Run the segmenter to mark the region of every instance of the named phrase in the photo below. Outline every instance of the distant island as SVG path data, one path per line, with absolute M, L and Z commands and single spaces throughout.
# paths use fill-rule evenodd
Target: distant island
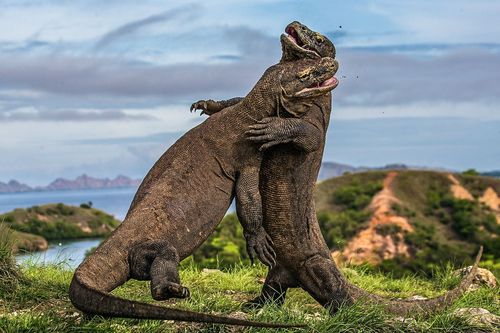
M 14 210 L 0 215 L 0 225 L 13 231 L 14 238 L 14 252 L 21 252 L 42 251 L 48 249 L 48 241 L 61 240 L 73 240 L 86 238 L 107 237 L 121 222 L 111 215 L 92 207 L 92 203 L 88 203 L 82 203 L 79 207 L 75 206 L 66 205 L 62 203 L 52 204 L 48 204 L 26 208 L 18 208 Z
M 11 180 L 6 183 L 0 182 L 0 193 L 16 193 L 23 192 L 44 191 L 67 190 L 101 189 L 118 188 L 137 187 L 141 184 L 141 179 L 133 179 L 123 175 L 119 175 L 113 179 L 105 178 L 96 178 L 84 174 L 73 180 L 62 178 L 58 178 L 56 179 L 46 186 L 40 186 L 34 187 L 21 183 L 16 180 Z

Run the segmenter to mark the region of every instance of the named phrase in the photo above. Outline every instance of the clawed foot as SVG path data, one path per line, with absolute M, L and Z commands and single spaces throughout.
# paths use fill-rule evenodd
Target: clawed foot
M 266 302 L 265 301 L 261 296 L 260 296 L 253 299 L 242 304 L 241 309 L 244 312 L 249 312 L 257 310 L 263 308 Z
M 200 116 L 201 115 L 205 114 L 210 116 L 211 115 L 215 113 L 215 112 L 209 110 L 213 109 L 213 105 L 211 105 L 215 103 L 213 100 L 199 100 L 191 105 L 190 109 L 190 113 L 197 110 L 201 110 Z
M 245 233 L 245 237 L 247 244 L 247 252 L 252 263 L 254 262 L 255 255 L 257 256 L 261 262 L 268 266 L 272 268 L 276 265 L 276 254 L 274 250 L 274 246 L 273 242 L 271 238 L 264 229 L 265 228 L 261 228 L 254 233 Z
M 261 151 L 268 149 L 276 145 L 289 142 L 293 140 L 293 137 L 290 136 L 290 132 L 287 126 L 287 120 L 281 118 L 275 117 L 270 117 L 260 120 L 256 124 L 249 126 L 249 130 L 245 132 L 249 140 L 262 144 L 259 149 Z
M 261 295 L 253 299 L 242 304 L 241 308 L 243 312 L 249 312 L 257 310 L 262 308 L 267 304 L 273 304 L 278 307 L 282 306 L 284 302 L 284 296 L 282 296 L 274 298 L 270 297 L 266 297 L 261 294 Z
M 189 289 L 179 284 L 169 281 L 165 281 L 167 282 L 161 283 L 153 287 L 152 285 L 151 291 L 153 299 L 158 300 L 166 300 L 172 298 L 178 298 L 182 299 L 190 297 L 190 293 Z

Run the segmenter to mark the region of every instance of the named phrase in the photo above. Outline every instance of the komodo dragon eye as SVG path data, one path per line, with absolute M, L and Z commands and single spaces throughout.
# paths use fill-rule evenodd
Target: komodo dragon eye
M 324 40 L 323 36 L 319 35 L 315 35 L 315 40 L 319 43 L 323 43 L 324 41 Z

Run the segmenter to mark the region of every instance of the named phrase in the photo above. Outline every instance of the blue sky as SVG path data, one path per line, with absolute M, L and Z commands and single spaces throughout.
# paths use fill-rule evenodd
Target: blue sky
M 482 170 L 500 169 L 500 24 L 500 1 L 398 1 L 394 0 L 360 1 L 191 1 L 0 1 L 0 154 L 4 163 L 0 163 L 0 182 L 13 178 L 32 184 L 43 184 L 59 176 L 74 177 L 82 173 L 110 177 L 120 174 L 142 177 L 162 152 L 184 132 L 204 119 L 188 112 L 190 103 L 201 98 L 225 98 L 245 95 L 266 68 L 280 60 L 279 36 L 290 21 L 298 20 L 328 36 L 337 46 L 340 85 L 334 92 L 332 124 L 328 136 L 325 160 L 365 166 L 399 163 L 461 170 L 472 167 Z

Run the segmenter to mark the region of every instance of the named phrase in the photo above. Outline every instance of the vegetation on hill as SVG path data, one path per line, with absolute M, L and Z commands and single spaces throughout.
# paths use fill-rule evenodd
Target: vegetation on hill
M 89 204 L 84 204 L 80 207 L 70 206 L 59 203 L 57 204 L 49 204 L 41 206 L 35 206 L 25 209 L 16 209 L 10 212 L 0 215 L 0 220 L 8 227 L 16 232 L 16 239 L 15 247 L 20 250 L 32 251 L 38 249 L 43 249 L 43 240 L 75 239 L 79 238 L 100 237 L 106 236 L 121 223 L 111 215 L 105 213 L 99 210 L 91 208 Z
M 405 273 L 431 274 L 438 267 L 450 263 L 457 267 L 470 262 L 480 243 L 485 246 L 485 259 L 490 260 L 492 268 L 498 273 L 500 254 L 498 238 L 500 234 L 500 226 L 497 222 L 493 211 L 479 202 L 478 198 L 490 187 L 500 194 L 500 181 L 491 178 L 468 175 L 455 175 L 459 180 L 475 197 L 474 201 L 455 199 L 450 192 L 450 181 L 444 173 L 429 171 L 398 171 L 391 190 L 400 203 L 393 205 L 392 210 L 398 215 L 406 218 L 415 231 L 405 232 L 403 241 L 410 247 L 411 257 L 397 257 L 383 262 L 379 268 L 399 276 Z M 337 206 L 338 196 L 353 184 L 363 187 L 369 194 L 375 183 L 385 178 L 388 172 L 368 172 L 360 174 L 343 176 L 320 183 L 317 190 L 317 206 L 321 227 L 328 241 L 332 228 L 321 217 L 326 214 L 338 217 L 359 199 L 359 195 L 354 197 L 342 207 Z M 353 233 L 349 230 L 342 230 L 342 234 L 339 238 L 349 239 Z M 388 233 L 396 233 L 402 230 L 382 230 Z M 334 244 L 330 240 L 329 245 L 333 248 Z M 337 243 L 341 248 L 342 244 Z
M 366 226 L 371 214 L 368 207 L 374 195 L 382 189 L 382 182 L 385 177 L 385 172 L 372 172 L 368 174 L 358 174 L 346 175 L 339 178 L 335 178 L 335 186 L 329 186 L 332 180 L 328 180 L 319 184 L 317 188 L 316 199 L 318 218 L 322 232 L 328 246 L 333 250 L 343 248 L 349 239 L 350 239 Z

